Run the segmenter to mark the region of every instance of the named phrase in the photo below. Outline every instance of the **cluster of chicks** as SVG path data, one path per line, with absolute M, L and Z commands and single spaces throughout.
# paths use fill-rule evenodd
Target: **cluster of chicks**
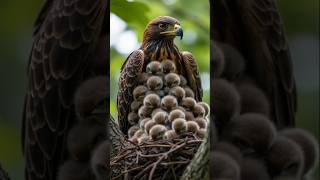
M 58 180 L 105 180 L 108 175 L 109 170 L 107 169 L 106 162 L 109 162 L 109 156 L 105 155 L 110 153 L 110 148 L 111 144 L 108 138 L 107 125 L 106 119 L 107 115 L 106 109 L 108 108 L 109 102 L 107 82 L 108 78 L 104 76 L 98 76 L 88 80 L 81 84 L 75 96 L 75 110 L 78 117 L 78 121 L 70 130 L 67 137 L 67 147 L 69 154 L 69 159 L 64 162 L 59 169 Z
M 212 64 L 214 78 L 212 80 L 211 98 L 213 103 L 213 122 L 215 130 L 211 143 L 211 179 L 256 180 L 267 180 L 274 179 L 278 180 L 301 179 L 308 179 L 318 159 L 318 144 L 314 137 L 306 131 L 298 128 L 277 129 L 269 118 L 270 110 L 270 105 L 262 90 L 258 88 L 255 82 L 246 76 L 245 71 L 245 62 L 242 56 L 234 49 L 230 46 L 223 44 L 215 45 L 212 49 L 214 55 Z
M 186 133 L 191 133 L 195 135 L 199 138 L 203 138 L 207 132 L 207 128 L 209 111 L 209 106 L 203 102 L 196 102 L 194 93 L 191 88 L 187 84 L 187 80 L 181 75 L 176 74 L 176 68 L 173 62 L 169 60 L 165 60 L 161 62 L 153 61 L 148 64 L 146 68 L 146 72 L 140 74 L 138 79 L 139 85 L 133 91 L 133 96 L 134 100 L 131 105 L 131 111 L 128 116 L 128 121 L 131 126 L 128 132 L 129 139 L 133 142 L 138 143 L 142 143 L 150 140 L 155 141 L 165 139 L 175 139 Z

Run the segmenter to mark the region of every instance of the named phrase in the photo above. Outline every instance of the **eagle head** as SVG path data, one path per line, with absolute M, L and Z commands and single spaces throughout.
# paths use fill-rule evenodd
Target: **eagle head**
M 173 41 L 176 36 L 180 36 L 181 40 L 183 36 L 183 31 L 178 20 L 172 17 L 168 16 L 159 16 L 149 22 L 145 29 L 144 33 L 144 37 L 143 41 L 145 42 L 156 41 L 163 41 L 173 42 Z

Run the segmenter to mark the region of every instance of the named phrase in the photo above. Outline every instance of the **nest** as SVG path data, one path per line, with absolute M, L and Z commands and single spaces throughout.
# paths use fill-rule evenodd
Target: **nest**
M 127 139 L 128 145 L 120 149 L 118 154 L 111 159 L 110 164 L 110 169 L 116 169 L 120 170 L 111 177 L 112 180 L 122 179 L 145 180 L 152 180 L 178 179 L 182 174 L 194 156 L 203 140 L 191 133 L 185 133 L 182 138 L 177 139 L 165 140 L 151 141 L 145 142 L 141 144 L 137 144 Z

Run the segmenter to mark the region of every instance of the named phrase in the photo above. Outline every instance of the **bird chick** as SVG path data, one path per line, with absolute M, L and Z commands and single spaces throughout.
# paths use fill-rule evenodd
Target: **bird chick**
M 166 112 L 161 108 L 157 108 L 152 111 L 152 116 L 151 114 L 152 118 L 156 113 L 161 112 Z
M 155 124 L 156 126 L 156 122 L 153 120 L 151 120 L 147 122 L 146 123 L 144 127 L 145 132 L 148 134 L 150 134 L 150 130 Z
M 149 141 L 149 136 L 145 134 L 144 134 L 138 138 L 138 144 L 141 144 L 145 142 Z
M 128 121 L 130 125 L 134 125 L 138 123 L 139 119 L 139 117 L 138 113 L 134 112 L 130 112 L 128 115 Z
M 134 136 L 130 137 L 132 138 L 129 138 L 130 141 L 136 144 L 138 144 L 138 137 Z
M 150 90 L 155 91 L 160 90 L 163 86 L 163 81 L 160 77 L 156 76 L 151 76 L 147 81 L 147 85 L 149 89 Z
M 163 139 L 164 135 L 167 130 L 167 128 L 163 125 L 158 124 L 154 125 L 150 130 L 150 133 L 149 133 L 152 140 L 159 140 Z
M 146 123 L 152 119 L 150 118 L 147 118 L 143 119 L 139 121 L 139 125 L 140 129 L 144 130 L 145 126 Z
M 176 110 L 172 110 L 169 114 L 169 117 L 168 118 L 170 122 L 172 122 L 176 119 L 179 118 L 185 119 L 185 114 L 182 110 L 178 109 L 174 109 Z
M 130 106 L 131 110 L 131 111 L 136 112 L 138 112 L 139 108 L 142 106 L 143 102 L 142 101 L 134 100 L 131 104 Z
M 210 179 L 229 180 L 240 180 L 240 168 L 238 163 L 228 155 L 222 152 L 211 152 L 210 159 Z
M 181 102 L 182 99 L 185 98 L 185 92 L 183 88 L 179 86 L 176 86 L 172 88 L 169 90 L 169 95 L 175 96 L 177 98 L 178 102 Z
M 197 131 L 196 135 L 200 138 L 203 139 L 206 135 L 207 134 L 207 130 L 203 128 L 201 128 Z
M 144 131 L 140 129 L 136 131 L 134 135 L 134 136 L 138 138 L 142 136 L 144 133 Z
M 193 107 L 193 113 L 195 117 L 205 117 L 205 109 L 203 108 L 204 107 L 198 104 L 194 104 L 196 105 Z
M 240 96 L 238 92 L 232 84 L 227 81 L 223 79 L 214 79 L 213 81 L 213 85 L 211 91 L 212 96 L 211 97 L 213 103 L 212 108 L 213 106 L 213 113 L 217 121 L 219 121 L 219 124 L 226 124 L 234 117 L 240 113 Z
M 269 168 L 269 173 L 270 173 L 272 177 L 282 175 L 289 175 L 293 177 L 297 177 L 301 178 L 303 167 L 303 153 L 300 147 L 293 141 L 285 137 L 278 136 L 274 141 L 267 154 L 266 161 Z
M 144 85 L 140 85 L 138 86 L 134 89 L 133 94 L 134 100 L 141 101 L 142 101 L 146 94 L 148 90 L 147 87 L 143 86 Z
M 96 178 L 96 180 L 105 180 L 106 177 L 110 177 L 110 172 L 108 167 L 106 167 L 106 162 L 108 162 L 110 161 L 110 157 L 105 155 L 110 153 L 110 147 L 112 146 L 110 140 L 106 140 L 99 144 L 97 148 L 95 148 L 92 154 L 91 161 L 90 159 L 91 168 Z
M 138 117 L 139 115 L 140 119 L 143 119 L 151 116 L 152 110 L 153 109 L 148 108 L 145 106 L 141 106 L 138 112 Z
M 165 94 L 164 90 L 157 90 L 153 91 L 149 91 L 145 94 L 147 95 L 151 94 L 155 94 L 162 98 L 164 95 L 165 97 L 166 92 Z
M 187 98 L 182 99 L 181 105 L 188 111 L 194 110 L 192 109 L 195 107 L 196 103 L 195 99 L 190 97 L 185 97 Z
M 156 61 L 153 61 L 149 63 L 146 68 L 146 72 L 148 73 L 155 74 L 159 74 L 157 73 L 161 72 L 161 66 L 160 62 Z
M 207 123 L 206 119 L 199 117 L 197 119 L 196 117 L 194 121 L 198 124 L 200 128 L 206 128 L 207 127 Z
M 158 124 L 163 124 L 164 126 L 167 122 L 168 118 L 168 113 L 166 112 L 159 112 L 155 114 L 152 119 Z
M 180 86 L 183 87 L 187 86 L 187 81 L 185 77 L 181 75 L 179 75 L 180 79 Z
M 195 96 L 193 91 L 190 87 L 186 87 L 184 88 L 185 92 L 185 97 L 188 97 L 195 98 Z
M 241 152 L 240 151 L 237 147 L 230 143 L 221 141 L 216 143 L 213 146 L 213 150 L 216 151 L 222 152 L 227 154 L 234 159 L 237 163 L 241 163 L 243 159 L 242 156 Z
M 178 118 L 174 120 L 172 124 L 172 129 L 178 134 L 180 134 L 186 132 L 187 128 L 187 122 L 186 120 L 181 118 Z
M 164 97 L 163 98 L 161 101 L 161 107 L 166 110 L 169 111 L 177 107 L 178 103 L 176 98 L 174 96 L 168 95 Z
M 174 61 L 169 60 L 165 60 L 161 62 L 161 66 L 162 72 L 166 74 L 175 72 L 176 71 L 176 67 L 174 63 L 172 62 Z
M 150 109 L 154 109 L 160 106 L 160 97 L 156 94 L 150 94 L 145 97 L 143 102 L 144 106 L 145 106 Z
M 187 121 L 191 121 L 195 119 L 195 118 L 193 113 L 189 111 L 185 111 L 185 118 Z
M 166 131 L 164 135 L 164 139 L 171 140 L 169 139 L 174 139 L 178 138 L 178 136 L 174 130 L 170 130 Z
M 136 126 L 131 126 L 128 131 L 128 136 L 129 138 L 133 137 L 137 130 L 138 131 L 140 129 L 139 126 L 135 125 Z
M 175 73 L 170 73 L 166 75 L 165 78 L 165 85 L 170 88 L 177 86 L 181 85 L 180 84 L 180 80 L 179 76 Z
M 147 73 L 140 73 L 138 76 L 138 81 L 139 85 L 146 85 L 147 81 L 151 75 Z
M 196 122 L 192 121 L 188 121 L 186 122 L 187 124 L 187 132 L 190 132 L 195 133 L 200 129 L 198 124 Z
M 202 106 L 204 108 L 205 112 L 205 117 L 208 117 L 210 113 L 210 108 L 208 104 L 204 102 L 198 102 L 198 104 Z
M 315 167 L 318 161 L 319 157 L 319 145 L 317 139 L 308 132 L 302 129 L 296 128 L 289 128 L 291 129 L 286 129 L 281 131 L 280 134 L 281 135 L 295 142 L 302 150 L 304 158 L 304 163 L 303 174 L 306 174 Z
M 254 154 L 262 154 L 269 149 L 275 137 L 276 133 L 275 127 L 271 121 L 266 117 L 261 114 L 251 113 L 247 113 L 242 115 L 234 117 L 234 119 L 229 122 L 228 126 L 224 128 L 221 137 L 224 140 L 228 140 L 226 141 L 231 142 L 234 144 L 240 149 L 242 153 L 247 155 Z

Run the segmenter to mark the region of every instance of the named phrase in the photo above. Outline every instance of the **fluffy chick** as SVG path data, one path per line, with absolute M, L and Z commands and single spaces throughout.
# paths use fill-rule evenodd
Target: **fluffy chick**
M 165 125 L 167 123 L 168 119 L 168 113 L 166 112 L 159 112 L 155 114 L 152 119 L 158 124 L 162 124 Z
M 140 129 L 139 126 L 135 125 L 136 126 L 131 126 L 128 131 L 128 136 L 129 138 L 133 137 L 137 130 L 138 131 Z
M 211 152 L 210 159 L 210 179 L 229 180 L 240 180 L 240 168 L 237 162 L 228 155 L 222 152 Z
M 176 67 L 174 63 L 172 62 L 174 61 L 169 60 L 165 60 L 161 62 L 161 66 L 162 72 L 166 74 L 175 72 L 176 71 Z
M 156 94 L 150 94 L 145 97 L 143 102 L 144 106 L 145 106 L 150 109 L 154 109 L 160 106 L 160 97 Z
M 180 84 L 180 80 L 179 75 L 178 75 L 175 73 L 170 73 L 166 75 L 165 78 L 165 85 L 170 88 L 177 86 L 181 85 Z
M 138 112 L 139 108 L 143 105 L 143 102 L 140 100 L 141 101 L 135 100 L 131 103 L 130 107 L 131 109 L 131 111 L 136 112 Z
M 172 88 L 169 90 L 169 95 L 175 96 L 177 98 L 178 102 L 181 102 L 182 99 L 185 98 L 185 92 L 183 88 L 179 86 L 176 86 Z
M 208 117 L 210 113 L 210 108 L 208 104 L 204 102 L 198 102 L 198 104 L 202 106 L 205 110 L 205 117 Z
M 242 159 L 242 155 L 240 151 L 237 147 L 230 143 L 221 141 L 216 143 L 213 146 L 213 151 L 217 151 L 222 152 L 227 154 L 234 159 L 237 163 L 241 163 Z
M 174 96 L 168 95 L 164 97 L 163 97 L 161 101 L 161 107 L 166 110 L 169 111 L 177 107 L 178 103 L 176 98 Z
M 182 106 L 188 111 L 194 110 L 192 109 L 195 107 L 196 103 L 195 99 L 190 97 L 185 97 L 187 98 L 182 99 L 181 106 Z
M 185 92 L 185 97 L 188 97 L 195 98 L 195 96 L 193 91 L 190 87 L 186 87 L 184 88 Z
M 176 110 L 172 110 L 169 114 L 169 117 L 168 118 L 171 123 L 172 121 L 173 123 L 174 119 L 179 118 L 185 119 L 185 114 L 182 110 L 178 109 L 174 109 Z
M 198 130 L 196 134 L 199 138 L 203 139 L 206 135 L 207 134 L 207 130 L 203 128 L 202 128 L 198 129 Z
M 91 168 L 97 180 L 105 180 L 106 177 L 110 177 L 110 172 L 106 165 L 106 163 L 110 161 L 110 157 L 105 155 L 110 153 L 110 147 L 112 146 L 108 139 L 103 142 L 95 149 L 91 158 Z
M 138 144 L 141 144 L 145 142 L 149 141 L 149 136 L 145 134 L 141 135 L 143 136 L 138 137 Z
M 187 132 L 198 133 L 196 132 L 200 129 L 198 124 L 196 122 L 192 121 L 188 121 L 186 122 L 187 128 Z
M 160 90 L 163 86 L 163 81 L 160 77 L 156 76 L 151 76 L 147 81 L 147 86 L 149 89 L 150 90 L 155 91 Z
M 153 61 L 149 63 L 146 68 L 146 72 L 148 73 L 155 74 L 159 74 L 157 73 L 161 72 L 161 66 L 160 62 L 156 61 Z
M 228 141 L 233 143 L 245 154 L 261 154 L 268 150 L 272 143 L 276 135 L 276 131 L 274 126 L 271 120 L 260 114 L 252 113 L 248 113 L 236 117 L 229 123 L 227 127 L 223 129 L 221 138 Z
M 141 119 L 148 118 L 146 117 L 151 117 L 152 109 L 146 107 L 146 106 L 142 106 L 139 108 L 138 115 L 140 118 Z
M 198 124 L 200 128 L 206 128 L 207 127 L 207 123 L 206 119 L 199 117 L 197 118 L 195 118 L 194 121 Z
M 142 101 L 146 94 L 148 90 L 147 87 L 143 86 L 144 85 L 140 85 L 138 86 L 134 89 L 133 94 L 134 100 L 141 101 Z
M 145 132 L 148 134 L 150 133 L 150 129 L 155 125 L 156 125 L 156 122 L 153 120 L 151 120 L 147 122 L 146 123 L 144 127 Z
M 175 119 L 172 123 L 172 129 L 178 134 L 180 134 L 186 132 L 187 128 L 187 122 L 186 120 L 181 118 L 179 118 Z
M 185 118 L 187 121 L 191 121 L 195 119 L 195 118 L 193 113 L 189 111 L 185 111 Z
M 213 103 L 212 106 L 213 113 L 216 119 L 219 124 L 225 124 L 229 122 L 232 118 L 240 113 L 240 96 L 238 92 L 232 84 L 227 81 L 223 79 L 214 79 L 212 88 L 211 93 L 211 98 Z
M 134 125 L 138 123 L 139 119 L 139 117 L 138 113 L 134 112 L 130 112 L 128 115 L 128 121 L 130 125 Z
M 178 137 L 177 133 L 173 130 L 167 130 L 164 135 L 164 138 L 170 140 L 170 139 L 174 139 L 178 138 Z
M 152 118 L 156 113 L 161 112 L 166 112 L 161 108 L 157 108 L 153 110 L 152 113 Z
M 268 116 L 270 115 L 270 106 L 267 98 L 263 92 L 255 86 L 253 84 L 247 83 L 241 83 L 237 88 L 241 98 L 241 114 L 248 113 L 248 112 L 255 113 L 260 113 L 265 115 Z
M 164 135 L 167 130 L 168 129 L 164 126 L 159 124 L 154 125 L 150 130 L 150 133 L 149 133 L 152 140 L 159 140 L 163 139 Z
M 193 107 L 193 113 L 195 117 L 205 117 L 205 109 L 203 108 L 204 107 L 198 104 L 194 104 L 196 105 Z
M 296 128 L 289 128 L 291 129 L 286 129 L 280 132 L 280 135 L 284 136 L 297 143 L 302 150 L 304 157 L 304 163 L 303 174 L 307 174 L 317 163 L 319 159 L 319 145 L 317 140 L 308 132 L 302 129 Z
M 298 145 L 296 143 L 289 139 L 285 137 L 278 136 L 275 140 L 270 149 L 267 155 L 266 161 L 269 168 L 269 172 L 271 175 L 273 177 L 281 175 L 289 175 L 293 177 L 297 177 L 299 179 L 301 178 L 301 174 L 303 169 L 303 155 L 302 151 Z
M 146 85 L 147 81 L 151 75 L 147 73 L 140 73 L 138 76 L 138 81 L 139 85 Z
M 144 133 L 145 132 L 141 129 L 140 129 L 136 131 L 134 135 L 134 136 L 138 138 L 142 136 Z
M 140 129 L 145 130 L 144 127 L 145 129 L 145 125 L 149 120 L 150 122 L 151 118 L 147 118 L 143 119 L 139 121 L 139 125 Z

